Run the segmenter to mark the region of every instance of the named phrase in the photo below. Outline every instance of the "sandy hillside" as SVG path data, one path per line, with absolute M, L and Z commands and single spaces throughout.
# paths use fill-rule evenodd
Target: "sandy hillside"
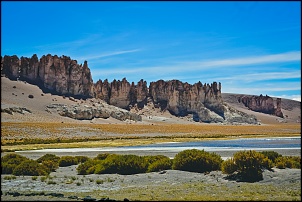
M 54 113 L 50 113 L 46 111 L 46 106 L 53 103 L 70 104 L 83 104 L 90 105 L 92 104 L 90 100 L 80 100 L 76 99 L 73 101 L 66 97 L 66 98 L 48 93 L 43 93 L 41 89 L 34 85 L 21 81 L 13 81 L 1 76 L 1 108 L 16 107 L 23 107 L 31 111 L 33 113 L 23 113 L 25 114 L 15 113 L 12 115 L 5 113 L 1 113 L 1 122 L 15 122 L 24 121 L 47 122 L 70 122 L 77 123 L 75 122 L 88 123 L 121 123 L 123 122 L 112 118 L 106 119 L 96 119 L 84 121 L 75 120 L 70 118 L 64 117 Z M 247 109 L 242 103 L 238 103 L 237 98 L 238 94 L 229 94 L 223 93 L 222 95 L 225 102 L 241 111 L 251 114 L 253 114 L 259 119 L 262 124 L 291 123 L 295 123 L 300 122 L 301 106 L 301 102 L 294 101 L 292 100 L 282 99 L 282 110 L 285 116 L 284 119 L 274 116 L 256 112 Z M 137 111 L 133 109 L 132 112 L 142 115 L 143 119 L 142 124 L 147 124 L 160 122 L 163 123 L 183 123 L 200 124 L 193 121 L 191 116 L 183 117 L 178 118 L 170 114 L 168 111 L 162 112 L 149 103 L 144 109 Z M 33 98 L 29 98 L 29 95 L 33 95 Z

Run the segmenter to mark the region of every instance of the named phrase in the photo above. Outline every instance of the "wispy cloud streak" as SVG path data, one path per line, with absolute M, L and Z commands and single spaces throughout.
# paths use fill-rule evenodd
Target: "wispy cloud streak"
M 116 51 L 110 52 L 98 54 L 88 55 L 78 58 L 80 60 L 90 60 L 102 58 L 106 57 L 119 55 L 123 54 L 137 52 L 142 50 L 140 49 L 132 49 L 134 50 L 130 50 Z
M 236 58 L 220 60 L 204 61 L 186 61 L 184 62 L 180 61 L 171 63 L 167 65 L 148 66 L 135 68 L 129 67 L 127 69 L 119 68 L 105 69 L 101 70 L 100 75 L 120 74 L 124 75 L 132 73 L 142 73 L 142 72 L 150 74 L 160 72 L 164 74 L 178 73 L 194 71 L 199 71 L 209 69 L 225 67 L 230 67 L 260 64 L 269 64 L 289 62 L 296 62 L 301 61 L 301 51 L 292 51 L 294 52 L 289 52 L 278 54 L 265 55 L 265 56 L 252 57 Z M 281 77 L 280 73 L 276 73 L 275 75 L 271 74 L 265 76 L 276 77 Z M 99 74 L 96 70 L 96 75 Z M 287 75 L 290 77 L 291 75 Z

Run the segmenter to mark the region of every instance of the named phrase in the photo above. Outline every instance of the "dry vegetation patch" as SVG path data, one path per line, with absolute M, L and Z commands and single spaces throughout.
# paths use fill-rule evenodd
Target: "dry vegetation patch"
M 3 122 L 1 126 L 1 141 L 2 151 L 23 150 L 37 148 L 69 148 L 88 147 L 111 146 L 126 146 L 148 144 L 159 142 L 174 141 L 195 141 L 216 138 L 227 139 L 225 138 L 244 137 L 287 136 L 300 136 L 301 124 L 286 124 L 264 125 L 224 125 L 202 124 L 155 124 L 151 125 L 143 124 L 96 124 L 82 123 L 84 124 L 72 123 L 50 122 L 46 123 L 24 122 L 17 123 L 7 122 Z

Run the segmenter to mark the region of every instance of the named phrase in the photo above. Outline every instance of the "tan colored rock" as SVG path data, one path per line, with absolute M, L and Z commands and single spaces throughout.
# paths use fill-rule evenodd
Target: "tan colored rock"
M 281 110 L 281 98 L 277 98 L 277 106 L 274 105 L 274 101 L 272 97 L 268 96 L 269 95 L 263 96 L 262 94 L 259 96 L 242 96 L 238 98 L 238 101 L 241 102 L 247 107 L 251 110 L 258 112 L 275 115 L 283 118 L 283 114 Z
M 39 61 L 36 53 L 30 58 L 23 57 L 22 56 L 20 60 L 17 56 L 4 56 L 2 64 L 1 74 L 6 76 L 11 79 L 21 79 L 37 85 L 42 89 L 56 94 L 65 95 L 72 95 L 76 97 L 93 97 L 93 83 L 90 70 L 88 67 L 87 61 L 84 61 L 84 66 L 77 64 L 77 60 L 71 60 L 70 57 L 65 56 L 59 57 L 56 55 L 53 56 L 49 54 L 45 56 L 44 54 Z

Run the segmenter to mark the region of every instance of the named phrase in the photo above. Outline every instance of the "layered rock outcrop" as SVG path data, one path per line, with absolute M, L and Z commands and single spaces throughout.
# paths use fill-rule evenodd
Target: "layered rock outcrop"
M 65 95 L 71 95 L 75 97 L 84 98 L 93 97 L 93 83 L 90 70 L 86 60 L 83 65 L 81 64 L 79 65 L 76 60 L 72 60 L 70 57 L 64 56 L 59 57 L 56 55 L 53 56 L 49 54 L 45 56 L 41 56 L 40 61 L 35 53 L 31 58 L 23 57 L 19 58 L 16 56 L 4 56 L 1 60 L 1 75 L 4 75 L 11 79 L 20 79 L 39 86 L 44 92 L 50 92 L 54 94 Z
M 251 110 L 258 112 L 274 115 L 279 117 L 283 118 L 283 114 L 281 110 L 281 98 L 277 98 L 276 102 L 276 106 L 275 106 L 273 98 L 269 96 L 263 96 L 262 94 L 259 96 L 240 96 L 237 101 L 242 103 Z
M 99 80 L 94 86 L 94 94 L 96 98 L 99 98 L 104 100 L 109 104 L 120 107 L 121 108 L 128 109 L 132 106 L 136 104 L 141 108 L 146 104 L 146 100 L 148 95 L 148 91 L 147 82 L 143 80 L 141 80 L 135 85 L 133 81 L 131 84 L 125 79 L 127 78 L 123 78 L 122 81 L 118 80 L 113 80 L 113 82 L 109 83 L 107 79 L 103 81 Z
M 153 102 L 159 106 L 163 110 L 167 110 L 171 113 L 178 116 L 185 116 L 189 114 L 193 114 L 193 120 L 201 122 L 229 122 L 231 123 L 236 122 L 243 123 L 241 122 L 256 124 L 257 122 L 256 117 L 249 115 L 232 108 L 223 102 L 221 95 L 221 83 L 214 82 L 210 85 L 199 82 L 192 85 L 187 83 L 183 83 L 178 80 L 167 81 L 159 80 L 160 81 L 150 83 L 150 95 L 153 99 Z
M 221 83 L 214 82 L 211 84 L 203 84 L 200 82 L 193 84 L 184 83 L 178 80 L 173 80 L 169 81 L 159 80 L 155 82 L 151 82 L 148 89 L 146 81 L 140 80 L 136 86 L 133 82 L 130 84 L 125 77 L 122 81 L 118 80 L 119 81 L 114 80 L 111 84 L 106 79 L 104 82 L 100 80 L 95 84 L 95 96 L 104 100 L 109 104 L 117 106 L 125 109 L 129 109 L 133 107 L 142 108 L 146 105 L 147 100 L 152 100 L 154 106 L 163 110 L 167 110 L 172 114 L 178 116 L 187 116 L 188 114 L 192 114 L 195 121 L 211 123 L 209 122 L 227 122 L 231 123 L 235 122 L 256 124 L 258 120 L 254 116 L 246 114 L 232 108 L 223 102 L 221 95 Z
M 145 106 L 148 100 L 154 101 L 154 106 L 158 107 L 162 110 L 167 110 L 172 114 L 178 116 L 185 116 L 191 113 L 195 121 L 206 122 L 235 122 L 256 124 L 257 120 L 254 116 L 248 115 L 232 108 L 223 102 L 221 95 L 221 83 L 203 84 L 199 82 L 192 85 L 178 80 L 173 80 L 169 81 L 159 80 L 155 82 L 151 82 L 148 89 L 146 81 L 141 80 L 136 84 L 127 82 L 126 78 L 120 80 L 114 80 L 110 83 L 106 80 L 100 80 L 94 84 L 92 78 L 90 70 L 86 61 L 80 65 L 74 60 L 64 55 L 60 57 L 49 54 L 38 59 L 37 55 L 33 55 L 31 58 L 12 56 L 4 56 L 1 60 L 1 75 L 9 77 L 11 79 L 20 79 L 37 85 L 44 91 L 62 95 L 72 96 L 76 98 L 96 98 L 104 100 L 108 104 L 113 105 L 117 107 L 129 110 L 134 106 L 141 109 Z M 99 107 L 80 108 L 75 106 L 57 106 L 62 115 L 77 119 L 88 119 L 100 117 L 107 117 L 108 113 L 104 112 L 103 108 Z M 141 118 L 122 112 L 110 114 L 113 117 L 127 117 L 132 120 L 140 120 Z M 275 112 L 280 114 L 280 111 L 276 110 Z

